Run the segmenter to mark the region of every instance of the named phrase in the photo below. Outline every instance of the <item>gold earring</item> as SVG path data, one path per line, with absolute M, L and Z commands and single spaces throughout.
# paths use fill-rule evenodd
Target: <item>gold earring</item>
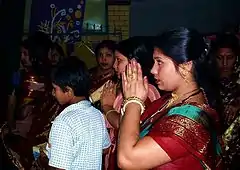
M 181 74 L 183 78 L 186 83 L 189 83 L 188 74 L 190 73 L 185 69 L 183 67 L 182 72 Z

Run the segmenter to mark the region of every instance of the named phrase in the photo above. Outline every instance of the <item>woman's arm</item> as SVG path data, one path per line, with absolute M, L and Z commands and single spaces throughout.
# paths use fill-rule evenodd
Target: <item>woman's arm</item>
M 112 106 L 111 106 L 106 105 L 102 106 L 102 109 L 108 121 L 111 125 L 112 127 L 113 125 L 113 128 L 117 129 L 119 128 L 120 120 L 120 113 L 118 113 L 115 109 L 114 110 Z
M 141 109 L 139 105 L 134 103 L 130 103 L 127 107 L 124 115 L 121 122 L 120 130 L 119 134 L 118 155 L 118 164 L 120 168 L 125 169 L 150 169 L 155 167 L 166 163 L 171 161 L 171 159 L 168 155 L 160 146 L 157 142 L 150 137 L 144 137 L 143 139 L 139 139 L 140 127 L 140 113 Z

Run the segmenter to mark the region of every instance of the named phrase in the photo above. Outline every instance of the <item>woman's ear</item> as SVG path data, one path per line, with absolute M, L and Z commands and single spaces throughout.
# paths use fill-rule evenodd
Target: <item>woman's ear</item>
M 72 88 L 68 86 L 67 85 L 66 90 L 65 94 L 66 92 L 69 97 L 70 97 L 74 96 L 74 92 Z
M 179 67 L 179 71 L 181 75 L 186 82 L 189 82 L 192 78 L 193 67 L 193 63 L 194 62 L 190 61 L 183 64 L 180 64 Z
M 180 67 L 185 70 L 189 72 L 192 72 L 193 66 L 193 62 L 192 61 L 188 61 L 188 62 L 181 64 Z

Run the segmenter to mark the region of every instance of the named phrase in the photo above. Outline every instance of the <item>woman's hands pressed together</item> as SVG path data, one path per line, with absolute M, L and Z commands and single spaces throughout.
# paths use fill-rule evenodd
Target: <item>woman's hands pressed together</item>
M 125 100 L 131 97 L 136 97 L 143 101 L 143 102 L 147 99 L 148 91 L 148 82 L 147 77 L 144 77 L 143 79 L 142 70 L 140 64 L 136 62 L 137 61 L 133 59 L 127 66 L 126 70 L 122 74 L 122 87 Z

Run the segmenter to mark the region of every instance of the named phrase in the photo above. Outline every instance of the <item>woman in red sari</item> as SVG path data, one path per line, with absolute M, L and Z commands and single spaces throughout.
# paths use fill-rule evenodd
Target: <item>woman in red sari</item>
M 185 170 L 220 169 L 221 161 L 219 157 L 221 154 L 221 147 L 218 137 L 218 115 L 215 110 L 210 107 L 215 107 L 214 95 L 211 90 L 209 74 L 205 74 L 209 67 L 209 63 L 204 54 L 206 51 L 204 40 L 197 32 L 184 28 L 180 28 L 163 33 L 159 38 L 154 49 L 153 57 L 154 63 L 151 72 L 153 74 L 159 89 L 171 92 L 172 93 L 154 102 L 145 111 L 144 102 L 147 98 L 148 88 L 148 83 L 147 78 L 142 76 L 141 66 L 135 61 L 128 65 L 127 69 L 122 75 L 122 81 L 123 91 L 125 99 L 122 108 L 123 117 L 121 122 L 119 135 L 118 156 L 118 164 L 121 169 L 146 169 Z M 149 115 L 142 121 L 140 121 L 142 113 Z

